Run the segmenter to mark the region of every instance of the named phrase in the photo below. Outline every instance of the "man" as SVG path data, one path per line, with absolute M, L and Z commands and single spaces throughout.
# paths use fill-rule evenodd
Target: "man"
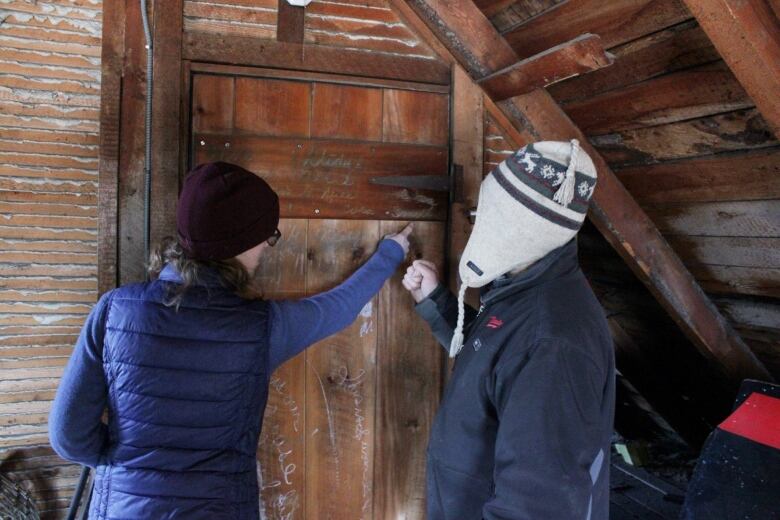
M 541 142 L 525 147 L 500 164 L 481 184 L 475 226 L 460 261 L 459 272 L 462 283 L 457 301 L 440 282 L 432 263 L 418 260 L 407 271 L 403 283 L 418 303 L 416 309 L 455 360 L 453 373 L 434 423 L 428 447 L 427 490 L 429 520 L 565 520 L 608 519 L 609 494 L 609 454 L 614 412 L 614 360 L 611 340 L 604 314 L 578 265 L 575 235 L 582 225 L 596 181 L 595 166 L 577 142 Z M 483 287 L 479 313 L 463 305 L 466 287 Z
M 252 286 L 252 276 L 268 249 L 280 240 L 278 196 L 261 178 L 233 164 L 212 163 L 199 166 L 185 180 L 177 211 L 178 240 L 168 240 L 154 253 L 151 265 L 156 281 L 124 286 L 103 296 L 88 318 L 61 381 L 49 419 L 50 441 L 56 452 L 66 459 L 96 468 L 89 518 L 94 519 L 144 518 L 231 520 L 259 518 L 255 455 L 272 371 L 308 346 L 348 326 L 394 272 L 408 251 L 411 226 L 379 243 L 376 253 L 343 284 L 327 292 L 297 301 L 264 301 Z M 108 408 L 108 425 L 100 419 Z

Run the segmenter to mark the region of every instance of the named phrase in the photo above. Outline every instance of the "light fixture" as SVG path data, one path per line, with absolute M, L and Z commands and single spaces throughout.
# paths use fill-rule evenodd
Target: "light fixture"
M 287 0 L 288 3 L 293 6 L 306 7 L 313 0 Z

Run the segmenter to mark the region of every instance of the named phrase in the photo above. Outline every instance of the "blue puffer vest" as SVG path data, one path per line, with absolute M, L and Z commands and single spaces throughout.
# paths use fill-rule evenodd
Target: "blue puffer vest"
M 103 362 L 109 393 L 109 445 L 97 469 L 90 511 L 91 519 L 159 519 L 176 518 L 197 519 L 250 519 L 259 517 L 256 465 L 256 450 L 269 381 L 268 310 L 267 302 L 243 300 L 222 287 L 215 276 L 209 276 L 187 292 L 178 310 L 165 305 L 171 283 L 180 279 L 174 269 L 167 267 L 156 282 L 121 287 L 111 294 L 105 324 Z

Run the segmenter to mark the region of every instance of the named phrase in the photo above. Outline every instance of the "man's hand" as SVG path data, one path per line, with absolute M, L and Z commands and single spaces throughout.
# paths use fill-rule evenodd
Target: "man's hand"
M 413 230 L 413 225 L 410 223 L 401 231 L 395 234 L 388 235 L 383 238 L 388 239 L 395 241 L 403 248 L 405 255 L 408 254 L 410 246 L 409 238 Z
M 439 283 L 437 268 L 434 263 L 424 260 L 415 260 L 408 269 L 402 281 L 402 285 L 410 292 L 414 300 L 418 303 L 425 299 L 435 290 Z

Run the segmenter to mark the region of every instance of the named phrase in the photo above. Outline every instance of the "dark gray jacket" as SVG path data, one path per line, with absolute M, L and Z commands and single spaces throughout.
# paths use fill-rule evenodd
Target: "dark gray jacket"
M 575 239 L 518 275 L 499 279 L 482 290 L 482 312 L 467 308 L 466 341 L 457 361 L 434 423 L 428 449 L 427 494 L 429 520 L 515 519 L 562 520 L 608 519 L 609 496 L 609 454 L 614 415 L 615 377 L 613 346 L 604 313 L 578 265 Z M 438 340 L 448 349 L 457 315 L 457 299 L 442 285 L 416 307 L 419 314 L 428 322 Z

